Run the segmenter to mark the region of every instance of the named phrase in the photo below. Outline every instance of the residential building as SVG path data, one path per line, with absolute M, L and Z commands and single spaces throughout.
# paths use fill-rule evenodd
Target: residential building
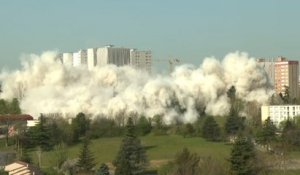
M 275 78 L 275 60 L 273 59 L 267 59 L 259 58 L 261 59 L 257 59 L 257 63 L 263 67 L 267 74 L 273 86 L 274 86 Z
M 284 94 L 287 86 L 289 89 L 289 94 L 291 98 L 295 98 L 299 97 L 300 93 L 299 84 L 299 61 L 291 61 L 286 58 L 282 57 L 278 57 L 277 59 L 259 59 L 258 58 L 257 63 L 262 66 L 265 70 L 274 87 L 274 89 L 277 94 L 282 93 Z
M 91 49 L 87 49 L 87 59 L 88 69 L 91 70 L 97 65 L 97 48 L 89 48 Z
M 4 171 L 8 172 L 9 175 L 42 175 L 42 172 L 36 167 L 32 165 L 25 162 L 20 161 L 16 161 L 12 163 L 5 166 Z
M 287 86 L 289 89 L 289 94 L 291 98 L 296 98 L 298 97 L 299 89 L 299 83 L 298 85 L 299 77 L 299 62 L 297 61 L 290 61 L 283 57 L 280 57 L 276 60 L 275 65 L 275 90 L 278 94 L 280 93 L 284 93 Z
M 272 105 L 270 106 L 262 106 L 261 109 L 261 117 L 262 121 L 265 121 L 269 116 L 271 120 L 272 120 L 274 124 L 278 126 L 281 122 L 286 120 L 289 119 L 294 119 L 295 116 L 300 116 L 300 105 Z
M 97 65 L 101 66 L 109 64 L 113 64 L 117 66 L 122 66 L 131 64 L 130 63 L 130 49 L 126 48 L 117 48 L 111 45 L 101 48 L 98 48 L 97 51 Z
M 77 52 L 73 53 L 73 66 L 76 67 L 81 66 L 79 67 L 87 66 L 87 50 L 80 50 Z
M 62 56 L 62 63 L 65 65 L 69 66 L 73 66 L 73 53 L 63 53 Z
M 130 65 L 136 69 L 145 70 L 150 73 L 151 72 L 152 56 L 152 55 L 151 51 L 140 51 L 136 49 L 131 49 L 130 52 Z

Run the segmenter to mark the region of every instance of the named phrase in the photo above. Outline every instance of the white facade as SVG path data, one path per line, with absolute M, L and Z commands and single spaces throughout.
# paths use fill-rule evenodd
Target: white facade
M 88 69 L 91 70 L 97 65 L 97 49 L 95 48 L 89 48 L 91 49 L 87 49 L 87 59 Z
M 130 52 L 130 65 L 133 67 L 138 69 L 145 70 L 150 73 L 151 71 L 152 59 L 152 55 L 151 51 L 139 51 L 135 49 L 131 49 Z
M 274 124 L 278 126 L 281 122 L 286 120 L 289 119 L 294 119 L 295 116 L 300 116 L 300 105 L 273 105 L 271 106 L 262 106 L 261 109 L 261 117 L 262 121 L 265 121 L 269 116 L 271 120 L 272 120 Z
M 101 66 L 109 64 L 113 64 L 117 66 L 122 66 L 131 64 L 130 63 L 130 49 L 126 48 L 116 48 L 112 46 L 108 46 L 106 47 L 97 49 L 97 65 Z
M 69 66 L 73 66 L 73 53 L 63 53 L 62 56 L 62 63 L 65 65 Z
M 80 50 L 77 52 L 73 53 L 73 65 L 74 67 L 83 66 L 87 66 L 87 51 L 85 50 Z

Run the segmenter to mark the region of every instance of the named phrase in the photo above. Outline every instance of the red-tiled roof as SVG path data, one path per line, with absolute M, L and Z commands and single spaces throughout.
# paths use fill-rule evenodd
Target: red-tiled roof
M 11 114 L 7 114 L 5 115 L 0 115 L 0 121 L 22 121 L 33 120 L 33 117 L 29 115 L 25 114 L 17 114 L 19 115 L 15 114 L 17 115 Z

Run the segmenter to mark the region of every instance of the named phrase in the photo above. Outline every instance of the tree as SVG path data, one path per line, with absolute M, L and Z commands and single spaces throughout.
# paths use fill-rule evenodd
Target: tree
M 106 164 L 102 163 L 96 175 L 110 175 L 109 170 L 109 168 Z
M 200 158 L 198 155 L 194 153 L 190 153 L 190 151 L 186 148 L 184 148 L 176 157 L 174 162 L 175 166 L 175 169 L 173 173 L 171 174 L 176 175 L 197 175 L 197 173 L 199 170 L 199 164 Z
M 227 91 L 227 95 L 230 100 L 231 105 L 229 114 L 226 118 L 225 125 L 225 130 L 226 134 L 230 135 L 234 135 L 238 133 L 237 132 L 244 129 L 244 118 L 243 118 L 239 116 L 239 112 L 241 107 L 241 103 L 236 97 L 236 90 L 234 86 L 230 86 L 232 87 Z
M 9 113 L 12 114 L 21 114 L 21 111 L 18 99 L 17 98 L 13 98 L 12 102 L 9 104 Z
M 82 173 L 91 173 L 93 168 L 94 168 L 95 164 L 94 162 L 94 158 L 91 152 L 89 147 L 90 143 L 90 142 L 88 138 L 89 137 L 85 137 L 83 143 L 82 148 L 79 155 L 79 159 L 77 163 L 77 165 Z
M 230 162 L 230 169 L 233 175 L 255 175 L 259 172 L 257 172 L 256 159 L 256 155 L 255 151 L 254 146 L 250 139 L 239 135 L 235 142 L 231 151 L 229 162 Z
M 260 131 L 258 131 L 256 139 L 257 142 L 261 144 L 266 146 L 268 151 L 270 150 L 270 144 L 276 140 L 276 132 L 277 128 L 276 127 L 271 120 L 269 116 L 265 121 L 264 120 L 263 126 Z
M 8 102 L 3 99 L 0 99 L 0 114 L 8 114 L 9 111 Z
M 237 131 L 241 131 L 245 128 L 244 123 L 244 118 L 238 116 L 237 112 L 233 109 L 233 107 L 232 106 L 229 114 L 226 118 L 225 125 L 225 132 L 229 135 L 235 135 L 239 132 Z
M 126 129 L 126 134 L 122 141 L 119 152 L 118 153 L 113 163 L 116 168 L 115 173 L 117 175 L 138 175 L 142 174 L 148 162 L 147 161 L 145 150 L 141 144 L 140 141 L 135 134 L 136 133 L 135 128 L 133 124 L 132 118 L 130 117 L 127 122 Z
M 78 142 L 80 137 L 85 135 L 89 128 L 90 124 L 90 122 L 86 117 L 84 113 L 78 113 L 80 114 L 76 114 L 78 115 L 73 119 L 72 120 L 71 126 L 73 134 L 73 142 Z
M 184 133 L 182 133 L 184 137 L 190 137 L 194 135 L 195 134 L 195 130 L 192 124 L 190 123 L 188 123 L 183 126 L 183 131 L 182 132 Z
M 220 128 L 216 121 L 215 121 L 213 117 L 209 116 L 205 119 L 202 129 L 202 134 L 205 139 L 212 141 L 216 141 L 220 140 L 221 135 L 220 130 Z
M 39 123 L 35 126 L 30 129 L 29 132 L 31 133 L 31 137 L 37 147 L 38 145 L 42 150 L 43 151 L 48 151 L 52 149 L 54 143 L 50 142 L 51 138 L 51 134 L 50 134 L 48 126 L 46 124 L 46 120 L 42 114 L 39 119 Z
M 137 134 L 142 136 L 146 135 L 150 133 L 152 128 L 151 123 L 145 116 L 141 116 L 138 121 L 136 126 L 137 130 Z

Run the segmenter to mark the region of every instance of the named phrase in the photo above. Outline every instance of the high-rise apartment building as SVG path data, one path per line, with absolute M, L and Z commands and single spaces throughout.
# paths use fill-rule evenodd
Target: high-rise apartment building
M 257 59 L 257 63 L 263 67 L 267 74 L 273 86 L 274 86 L 275 82 L 275 60 L 273 59 L 267 59 L 259 58 L 261 59 Z
M 62 63 L 65 65 L 69 66 L 73 66 L 73 53 L 63 53 L 62 56 Z
M 150 73 L 151 71 L 152 58 L 152 54 L 151 51 L 139 51 L 136 49 L 131 49 L 130 52 L 130 65 L 135 68 L 138 69 L 145 70 Z
M 290 61 L 283 57 L 278 57 L 275 63 L 275 91 L 278 93 L 284 93 L 287 86 L 289 89 L 290 97 L 293 98 L 297 98 L 298 96 L 299 90 L 299 86 L 298 82 L 299 78 L 299 62 L 297 61 Z
M 87 50 L 80 50 L 77 52 L 73 53 L 73 65 L 74 67 L 83 66 L 87 66 Z
M 101 66 L 109 64 L 113 64 L 117 66 L 122 66 L 131 64 L 130 63 L 130 49 L 126 48 L 116 48 L 111 45 L 102 48 L 98 48 L 97 51 L 97 65 Z
M 287 87 L 289 88 L 290 98 L 295 98 L 299 97 L 300 93 L 298 81 L 299 81 L 299 62 L 297 61 L 290 61 L 286 58 L 282 57 L 278 57 L 277 59 L 259 59 L 258 58 L 257 63 L 261 65 L 265 70 L 272 83 L 277 94 L 281 93 L 285 94 L 284 93 Z
M 97 48 L 89 48 L 91 49 L 87 49 L 87 59 L 88 69 L 91 70 L 97 65 Z

